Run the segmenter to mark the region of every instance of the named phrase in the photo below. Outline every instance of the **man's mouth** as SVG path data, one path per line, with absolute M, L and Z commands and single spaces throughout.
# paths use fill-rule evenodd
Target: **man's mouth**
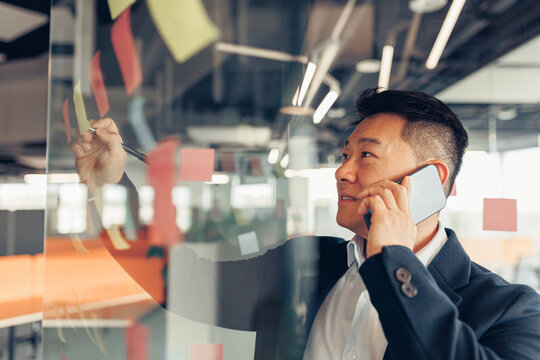
M 340 195 L 340 200 L 344 200 L 357 201 L 357 198 L 349 196 L 343 195 L 341 197 Z

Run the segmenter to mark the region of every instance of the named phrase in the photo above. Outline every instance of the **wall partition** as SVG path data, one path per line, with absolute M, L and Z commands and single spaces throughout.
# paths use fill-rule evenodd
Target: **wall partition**
M 510 280 L 540 288 L 538 254 L 540 243 L 540 194 L 536 185 L 540 170 L 539 73 L 540 35 L 540 8 L 535 1 L 490 1 L 465 3 L 441 57 L 426 62 L 451 6 L 461 1 L 382 1 L 148 0 L 53 0 L 51 15 L 50 77 L 47 155 L 47 197 L 43 295 L 43 359 L 301 359 L 313 319 L 313 303 L 325 299 L 317 283 L 321 253 L 329 251 L 316 236 L 326 236 L 324 245 L 351 239 L 355 233 L 336 225 L 337 195 L 334 173 L 341 162 L 343 143 L 351 133 L 355 119 L 354 100 L 363 89 L 376 87 L 425 91 L 448 103 L 462 120 L 472 140 L 462 170 L 440 219 L 443 225 L 454 229 L 472 258 Z M 520 16 L 520 27 L 511 22 Z

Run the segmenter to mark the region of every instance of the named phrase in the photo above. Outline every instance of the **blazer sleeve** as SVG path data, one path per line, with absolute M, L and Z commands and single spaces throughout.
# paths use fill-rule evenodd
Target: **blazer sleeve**
M 539 297 L 534 290 L 523 286 L 513 297 L 513 301 L 503 303 L 498 318 L 493 319 L 493 323 L 478 338 L 474 329 L 459 319 L 459 313 L 457 307 L 439 287 L 425 266 L 419 261 L 411 250 L 402 246 L 389 246 L 383 248 L 382 252 L 366 260 L 359 270 L 370 296 L 372 304 L 378 312 L 384 333 L 388 341 L 388 351 L 393 359 L 472 360 L 496 359 L 517 360 L 539 359 L 540 353 L 540 304 Z M 480 308 L 486 299 L 479 298 L 477 304 Z

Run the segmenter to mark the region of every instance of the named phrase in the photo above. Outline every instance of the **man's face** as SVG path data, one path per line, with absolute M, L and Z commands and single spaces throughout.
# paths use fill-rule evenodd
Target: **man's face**
M 349 229 L 357 234 L 367 238 L 367 229 L 363 216 L 358 214 L 358 202 L 354 197 L 364 189 L 379 180 L 396 180 L 415 170 L 418 166 L 417 159 L 410 145 L 401 138 L 401 131 L 407 120 L 398 115 L 387 113 L 381 113 L 366 118 L 358 125 L 344 145 L 342 165 L 336 171 L 335 176 L 337 181 L 338 201 L 337 223 L 341 226 Z

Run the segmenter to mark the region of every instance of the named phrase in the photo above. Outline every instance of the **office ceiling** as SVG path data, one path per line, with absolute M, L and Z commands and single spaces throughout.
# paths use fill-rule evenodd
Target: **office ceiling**
M 396 41 L 390 88 L 413 89 L 444 95 L 451 86 L 540 35 L 540 2 L 536 0 L 467 0 L 438 67 L 430 72 L 423 66 L 450 5 L 417 18 L 420 23 L 413 47 L 406 49 L 405 42 L 413 16 L 406 0 L 359 0 L 343 32 L 340 52 L 329 73 L 340 83 L 342 93 L 328 116 L 316 127 L 320 161 L 325 162 L 329 155 L 338 155 L 337 144 L 344 130 L 354 118 L 352 106 L 355 95 L 362 89 L 377 86 L 377 74 L 358 74 L 355 66 L 358 61 L 372 58 L 379 59 L 384 45 L 390 40 Z M 157 138 L 163 138 L 172 133 L 183 134 L 186 143 L 195 142 L 188 129 L 197 126 L 216 126 L 245 124 L 270 128 L 273 140 L 282 138 L 289 123 L 310 126 L 310 117 L 282 114 L 279 109 L 290 104 L 296 88 L 302 80 L 304 66 L 298 63 L 276 61 L 223 53 L 209 47 L 183 64 L 174 63 L 150 17 L 144 1 L 137 1 L 132 8 L 132 25 L 135 37 L 142 40 L 141 59 L 144 73 L 143 94 L 146 98 L 145 112 Z M 327 39 L 347 1 L 301 0 L 206 0 L 205 4 L 212 19 L 221 30 L 220 41 L 312 57 Z M 510 120 L 498 121 L 499 150 L 503 150 L 536 145 L 540 128 L 538 101 L 523 101 L 518 98 L 500 99 L 496 102 L 449 98 L 448 101 L 470 130 L 474 149 L 488 149 L 487 136 L 490 118 L 516 113 Z M 112 104 L 111 115 L 122 121 L 129 98 L 122 94 L 123 83 L 109 43 L 111 20 L 106 0 L 96 0 L 96 23 L 95 44 L 103 53 L 104 73 Z M 10 43 L 0 43 L 0 53 L 6 54 L 7 62 L 48 52 L 49 24 L 45 25 Z M 7 2 L 49 15 L 48 1 L 32 1 L 12 0 Z M 126 142 L 137 143 L 132 130 L 124 119 L 122 130 Z M 329 89 L 323 85 L 315 95 L 313 103 L 318 104 Z M 72 1 L 54 1 L 72 12 Z M 519 65 L 531 71 L 538 71 L 538 65 L 530 63 Z M 60 48 L 63 56 L 74 48 L 65 43 Z M 7 170 L 0 159 L 0 171 L 14 172 L 13 165 Z M 219 148 L 222 144 L 210 144 Z

